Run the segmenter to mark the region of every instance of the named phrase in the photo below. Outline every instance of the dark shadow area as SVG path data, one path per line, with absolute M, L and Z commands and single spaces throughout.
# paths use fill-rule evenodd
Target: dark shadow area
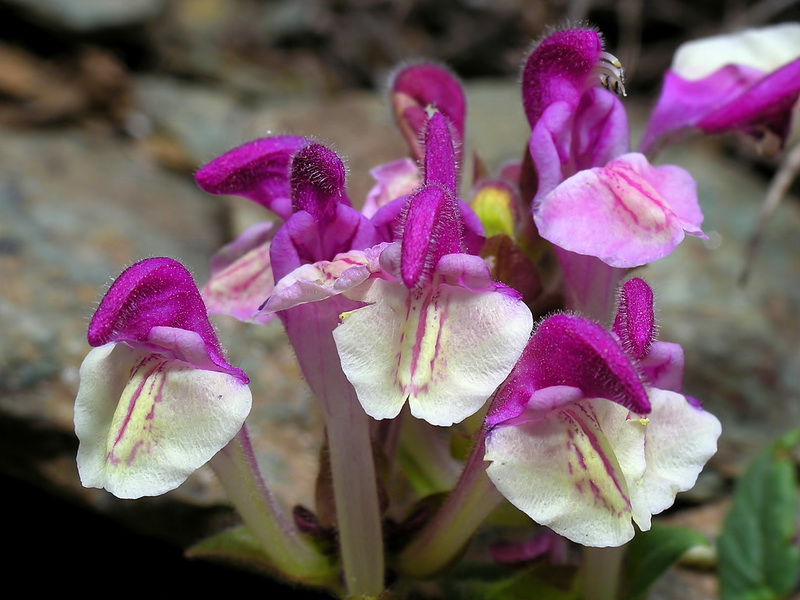
M 9 553 L 3 562 L 6 584 L 18 583 L 42 593 L 74 590 L 95 591 L 121 586 L 133 592 L 147 590 L 148 595 L 181 597 L 225 590 L 231 593 L 256 592 L 275 598 L 298 600 L 323 600 L 332 596 L 286 586 L 267 578 L 208 562 L 185 559 L 180 548 L 156 539 L 137 534 L 101 515 L 80 508 L 17 479 L 2 475 L 0 482 L 6 505 L 4 529 L 11 534 L 4 536 Z

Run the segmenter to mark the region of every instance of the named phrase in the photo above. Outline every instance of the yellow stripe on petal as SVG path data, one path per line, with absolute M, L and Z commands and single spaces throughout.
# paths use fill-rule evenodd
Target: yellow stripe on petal
M 476 292 L 457 286 L 435 283 L 427 288 L 410 291 L 399 283 L 375 279 L 368 300 L 374 303 L 352 312 L 333 332 L 344 372 L 355 388 L 360 402 L 367 413 L 377 419 L 394 418 L 408 399 L 412 415 L 435 425 L 449 426 L 477 412 L 511 370 L 529 337 L 532 324 L 531 312 L 519 300 L 498 292 Z
M 397 384 L 406 396 L 415 396 L 425 392 L 433 377 L 433 366 L 440 346 L 446 343 L 446 331 L 442 326 L 442 308 L 438 302 L 438 295 L 433 289 L 415 290 L 409 293 L 405 325 L 401 338 L 397 376 Z
M 227 373 L 197 369 L 185 362 L 163 355 L 130 347 L 126 344 L 108 344 L 91 351 L 81 367 L 81 382 L 75 406 L 75 427 L 80 443 L 77 462 L 82 484 L 88 487 L 104 488 L 122 499 L 158 495 L 175 488 L 226 445 L 241 428 L 250 409 L 252 400 L 249 387 L 234 376 Z
M 631 505 L 624 476 L 616 458 L 614 451 L 600 427 L 596 414 L 586 404 L 578 403 L 573 407 L 560 411 L 559 416 L 563 423 L 567 434 L 567 464 L 568 472 L 575 489 L 586 504 L 591 504 L 595 509 L 607 512 L 611 517 L 630 519 Z
M 118 469 L 124 469 L 131 466 L 139 457 L 159 452 L 160 438 L 164 435 L 156 416 L 157 406 L 161 401 L 169 361 L 159 354 L 151 354 L 143 357 L 132 369 L 130 378 L 123 392 L 112 420 L 107 442 L 107 458 L 110 465 Z
M 624 473 L 608 435 L 607 428 L 623 428 L 628 425 L 626 409 L 606 400 L 583 400 L 543 418 L 516 426 L 499 426 L 488 435 L 485 459 L 491 462 L 486 472 L 498 489 L 509 501 L 536 521 L 577 543 L 588 546 L 618 546 L 633 538 L 630 494 Z M 625 430 L 625 436 L 638 434 L 638 451 L 643 452 L 642 428 L 636 424 L 639 431 Z

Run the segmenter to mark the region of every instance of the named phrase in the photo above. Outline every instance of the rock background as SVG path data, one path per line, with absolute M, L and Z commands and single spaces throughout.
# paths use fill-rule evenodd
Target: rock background
M 13 570 L 34 562 L 63 589 L 96 571 L 124 579 L 130 575 L 119 566 L 144 560 L 177 591 L 231 583 L 267 585 L 244 574 L 182 560 L 179 549 L 234 519 L 209 473 L 201 470 L 178 490 L 161 498 L 124 503 L 101 491 L 81 489 L 77 479 L 72 414 L 78 368 L 87 351 L 85 327 L 104 289 L 125 266 L 145 256 L 168 255 L 185 262 L 200 283 L 207 277 L 209 255 L 262 213 L 242 199 L 208 197 L 197 189 L 190 176 L 196 167 L 234 145 L 270 132 L 309 135 L 331 145 L 347 159 L 351 197 L 362 198 L 371 184 L 368 168 L 406 153 L 380 91 L 396 62 L 425 55 L 445 62 L 464 78 L 469 98 L 468 151 L 478 151 L 490 166 L 521 155 L 527 133 L 515 83 L 518 66 L 532 39 L 563 18 L 588 18 L 606 33 L 609 48 L 622 58 L 630 77 L 628 105 L 640 124 L 674 49 L 682 40 L 741 26 L 800 19 L 797 3 L 731 2 L 726 11 L 675 0 L 660 2 L 389 1 L 187 0 L 0 0 L 0 371 L 0 463 Z M 690 523 L 712 536 L 718 532 L 731 487 L 754 452 L 800 419 L 800 259 L 797 242 L 800 226 L 797 197 L 789 198 L 773 218 L 750 280 L 743 288 L 736 281 L 774 163 L 760 159 L 734 138 L 697 141 L 665 154 L 661 159 L 685 166 L 697 177 L 710 242 L 688 239 L 674 254 L 642 271 L 657 292 L 662 339 L 683 343 L 687 357 L 686 389 L 724 422 L 720 449 L 694 491 L 684 495 L 666 518 Z M 257 405 L 251 420 L 266 469 L 285 503 L 311 502 L 319 441 L 320 421 L 279 327 L 254 328 L 218 319 L 219 333 L 233 360 L 253 377 Z M 714 575 L 676 568 L 653 592 L 652 598 L 713 598 Z M 143 534 L 146 555 L 138 548 Z

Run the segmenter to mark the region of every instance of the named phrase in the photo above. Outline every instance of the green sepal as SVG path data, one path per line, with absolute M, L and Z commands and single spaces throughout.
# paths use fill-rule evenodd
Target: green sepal
M 722 600 L 777 600 L 789 597 L 796 588 L 800 574 L 800 546 L 798 542 L 798 481 L 796 461 L 791 454 L 800 451 L 800 427 L 783 436 L 760 453 L 737 484 L 731 508 L 726 518 L 718 542 L 719 569 Z
M 317 587 L 323 587 L 333 590 L 340 589 L 337 580 L 338 572 L 336 566 L 330 562 L 325 569 L 306 575 L 302 580 L 278 570 L 263 551 L 257 539 L 246 526 L 242 525 L 224 531 L 207 538 L 188 548 L 185 552 L 186 558 L 199 558 L 217 561 L 245 570 L 261 574 L 276 579 Z
M 666 525 L 654 522 L 648 532 L 639 532 L 630 543 L 626 552 L 625 574 L 623 576 L 624 586 L 621 596 L 622 600 L 636 600 L 642 598 L 652 584 L 690 549 L 700 546 L 710 546 L 709 541 L 700 533 L 688 527 Z

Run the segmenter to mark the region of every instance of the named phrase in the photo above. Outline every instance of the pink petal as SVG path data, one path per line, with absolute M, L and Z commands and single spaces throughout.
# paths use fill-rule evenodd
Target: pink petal
M 643 155 L 632 153 L 621 157 L 603 167 L 582 171 L 569 178 L 541 200 L 534 208 L 534 219 L 541 236 L 565 250 L 596 257 L 611 266 L 621 268 L 639 266 L 666 256 L 680 243 L 686 233 L 699 237 L 705 237 L 700 228 L 702 217 L 696 195 L 696 184 L 687 172 L 675 166 L 652 167 Z
M 272 319 L 271 315 L 256 315 L 259 307 L 270 294 L 274 284 L 270 255 L 271 240 L 276 230 L 270 222 L 256 224 L 247 229 L 238 239 L 225 246 L 212 258 L 211 265 L 212 275 L 201 291 L 209 313 L 229 315 L 243 321 L 254 321 L 264 323 Z

